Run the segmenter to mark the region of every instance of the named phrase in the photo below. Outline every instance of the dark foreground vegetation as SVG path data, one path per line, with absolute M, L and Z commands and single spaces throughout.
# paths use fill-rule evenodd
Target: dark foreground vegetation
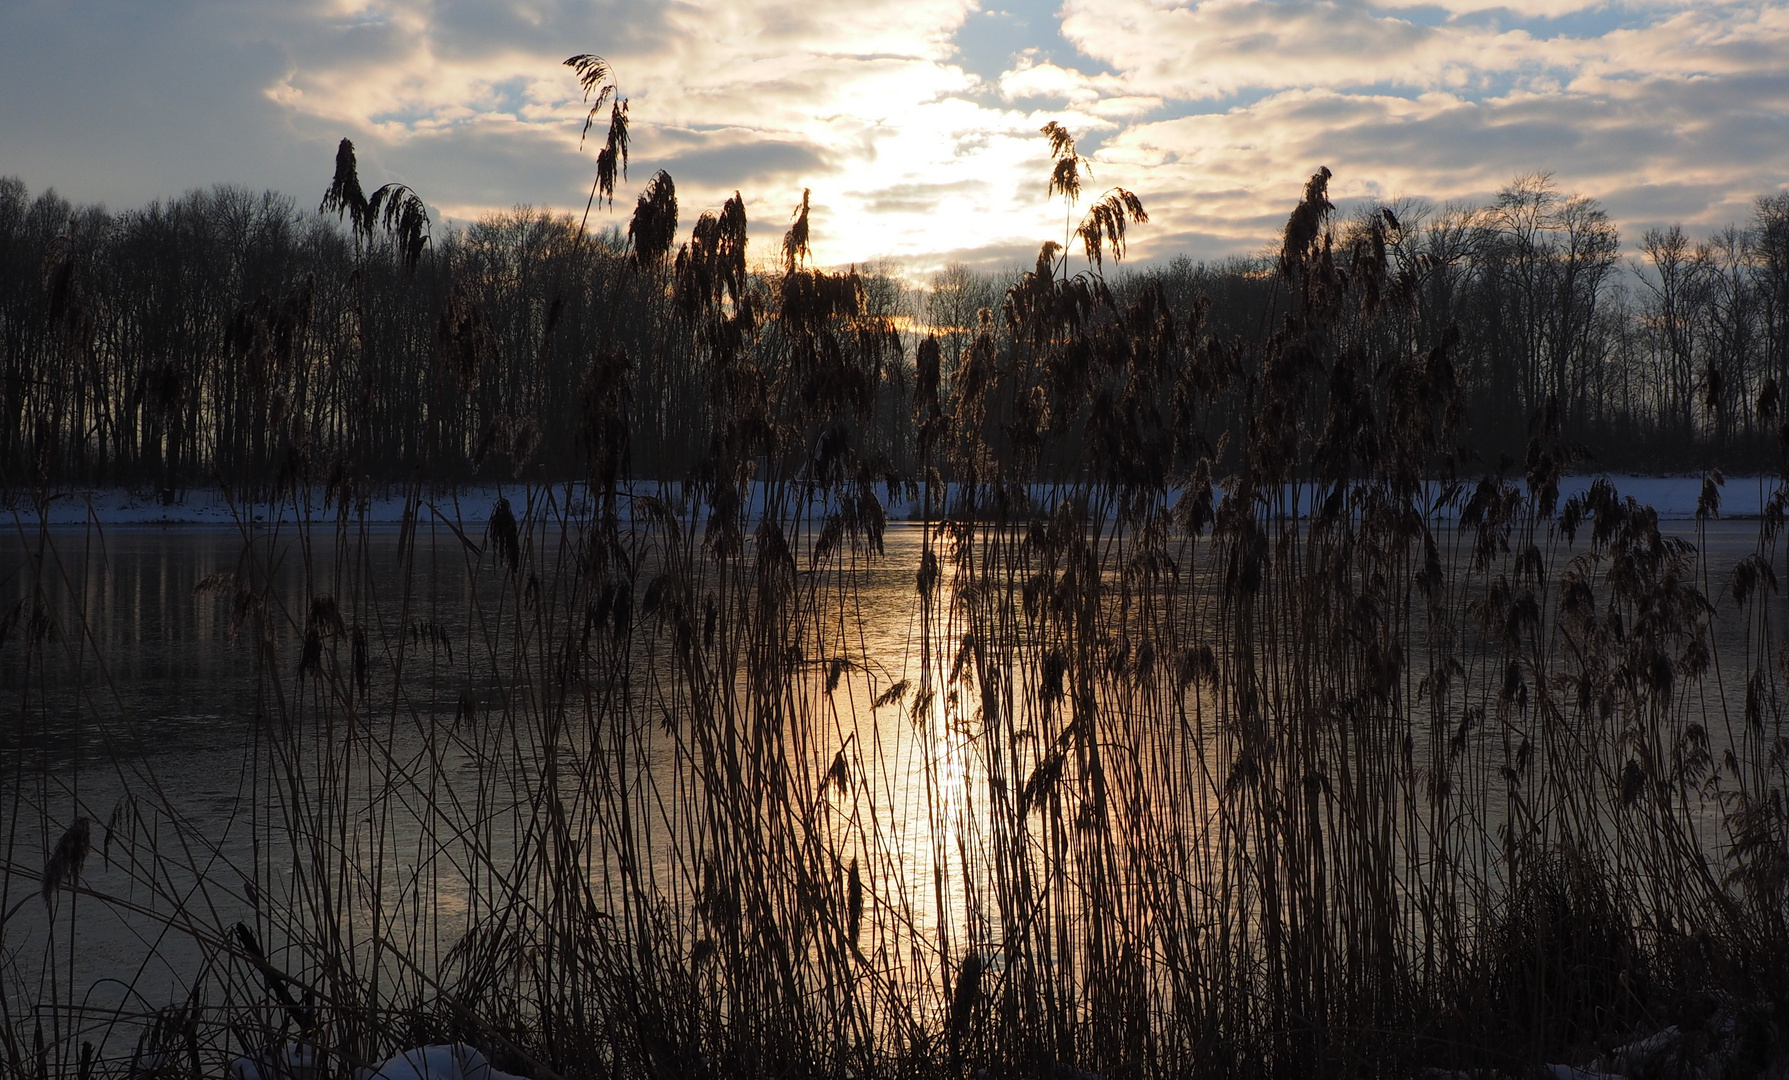
M 1098 199 L 1076 242 L 1095 270 L 1075 274 L 1055 243 L 1010 283 L 960 278 L 962 305 L 909 350 L 890 283 L 807 267 L 805 212 L 787 233 L 779 266 L 751 271 L 738 203 L 702 219 L 674 254 L 669 179 L 642 198 L 628 249 L 535 214 L 490 221 L 404 257 L 267 204 L 220 191 L 117 221 L 89 214 L 50 259 L 55 290 L 8 286 L 8 363 L 62 365 L 8 384 L 8 465 L 26 491 L 58 478 L 220 477 L 285 505 L 193 599 L 226 608 L 257 681 L 239 850 L 202 831 L 117 756 L 118 805 L 85 805 L 71 780 L 7 763 L 4 915 L 47 906 L 52 935 L 1 954 L 0 1067 L 16 1078 L 217 1075 L 234 1055 L 304 1042 L 336 1076 L 419 1042 L 465 1039 L 532 1077 L 1402 1075 L 1437 1066 L 1521 1075 L 1665 1032 L 1649 1070 L 1749 1075 L 1784 1058 L 1789 976 L 1789 826 L 1777 542 L 1789 489 L 1778 488 L 1752 554 L 1727 578 L 1610 485 L 1559 498 L 1579 438 L 1629 423 L 1680 450 L 1753 438 L 1777 455 L 1778 263 L 1690 260 L 1670 272 L 1745 285 L 1746 349 L 1721 353 L 1711 294 L 1664 291 L 1632 310 L 1613 298 L 1614 238 L 1592 208 L 1523 184 L 1485 212 L 1332 216 L 1325 169 L 1309 180 L 1271 264 L 1100 276 L 1143 209 L 1123 191 Z M 70 546 L 22 512 L 6 650 L 28 723 L 69 701 L 126 747 L 139 718 L 113 716 Z M 96 1015 L 57 975 L 96 905 L 197 943 L 189 992 Z M 455 613 L 426 600 L 414 535 L 433 488 L 494 463 L 529 480 L 458 543 L 473 601 Z M 869 576 L 889 558 L 885 506 L 897 493 L 922 507 L 906 657 L 870 645 Z M 375 549 L 355 490 L 399 462 L 408 509 L 395 563 Z M 1524 420 L 1511 481 L 1471 464 L 1468 416 Z M 53 245 L 63 211 L 40 201 L 11 234 Z M 1052 190 L 1077 195 L 1079 161 L 1062 135 Z

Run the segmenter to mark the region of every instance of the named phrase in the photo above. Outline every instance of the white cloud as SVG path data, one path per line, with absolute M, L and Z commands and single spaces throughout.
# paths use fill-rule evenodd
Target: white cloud
M 291 69 L 268 89 L 269 97 L 296 117 L 335 124 L 354 137 L 375 140 L 397 158 L 433 141 L 506 127 L 561 163 L 559 183 L 532 198 L 565 205 L 574 202 L 594 165 L 593 149 L 572 157 L 581 105 L 571 73 L 558 64 L 579 45 L 603 52 L 617 72 L 633 120 L 632 188 L 663 166 L 677 179 L 688 217 L 741 188 L 754 219 L 778 230 L 804 186 L 815 189 L 816 256 L 837 261 L 883 254 L 921 258 L 936 247 L 939 232 L 970 230 L 982 242 L 1017 242 L 1050 216 L 1041 197 L 1014 198 L 1020 175 L 1041 169 L 1043 147 L 1030 113 L 970 101 L 978 81 L 951 63 L 953 35 L 971 8 L 961 0 L 888 0 L 835 7 L 778 1 L 769 3 L 675 3 L 656 8 L 653 26 L 612 47 L 568 38 L 542 40 L 514 20 L 475 41 L 430 22 L 422 4 L 396 3 L 359 8 L 351 19 L 320 20 L 300 46 Z M 449 195 L 442 205 L 461 214 L 477 211 L 477 201 Z M 940 186 L 940 175 L 973 183 Z
M 1662 211 L 1706 227 L 1721 224 L 1789 170 L 1784 108 L 1789 100 L 1789 8 L 1781 4 L 1666 4 L 1597 9 L 1570 33 L 1545 24 L 1520 25 L 1525 16 L 1587 10 L 1592 6 L 1448 4 L 1457 14 L 1442 17 L 1376 4 L 1287 0 L 1208 0 L 1191 4 L 1142 0 L 1066 0 L 1063 35 L 1111 73 L 1093 77 L 1065 67 L 1014 72 L 1013 81 L 1086 109 L 1093 97 L 1152 94 L 1193 113 L 1172 119 L 1139 118 L 1104 138 L 1099 157 L 1118 180 L 1144 194 L 1157 227 L 1138 240 L 1136 252 L 1161 255 L 1194 236 L 1204 245 L 1250 251 L 1272 241 L 1271 223 L 1295 202 L 1303 178 L 1322 163 L 1338 173 L 1332 190 L 1343 196 L 1485 197 L 1519 171 L 1554 171 L 1562 184 L 1603 199 L 1634 233 Z M 1228 108 L 1199 103 L 1227 97 L 1244 102 Z
M 1184 4 L 1139 0 L 1066 0 L 1062 32 L 1088 56 L 1119 71 L 1106 79 L 1130 91 L 1192 101 L 1264 90 L 1377 87 L 1497 94 L 1521 87 L 1553 92 L 1573 80 L 1717 75 L 1780 69 L 1789 56 L 1789 10 L 1779 4 L 1678 4 L 1628 16 L 1628 22 L 1594 34 L 1548 33 L 1455 17 L 1429 26 L 1394 8 L 1342 0 L 1208 0 Z

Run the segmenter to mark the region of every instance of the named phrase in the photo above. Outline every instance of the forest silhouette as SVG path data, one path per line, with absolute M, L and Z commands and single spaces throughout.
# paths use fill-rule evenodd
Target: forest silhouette
M 431 233 L 419 196 L 399 184 L 362 196 L 347 146 L 319 214 L 279 195 L 219 186 L 115 214 L 0 179 L 0 485 L 15 495 L 39 483 L 184 489 L 222 481 L 250 492 L 347 475 L 389 484 L 425 468 L 436 478 L 577 476 L 579 399 L 601 352 L 625 369 L 628 462 L 640 478 L 681 479 L 698 467 L 715 420 L 702 394 L 713 356 L 701 311 L 720 275 L 729 308 L 765 316 L 732 323 L 737 345 L 767 370 L 788 362 L 777 319 L 806 283 L 844 289 L 816 329 L 868 401 L 862 436 L 899 476 L 915 475 L 919 433 L 907 409 L 920 341 L 935 336 L 947 386 L 984 332 L 1002 366 L 1022 351 L 1014 302 L 1024 274 L 949 266 L 913 283 L 885 264 L 825 274 L 774 249 L 748 259 L 742 202 L 702 214 L 682 244 L 674 179 L 660 172 L 642 193 L 628 226 L 591 233 L 571 218 L 523 207 Z M 1789 194 L 1759 197 L 1753 220 L 1695 241 L 1677 227 L 1645 232 L 1631 261 L 1604 209 L 1541 174 L 1517 177 L 1485 205 L 1363 204 L 1331 231 L 1324 257 L 1399 313 L 1373 322 L 1377 348 L 1406 353 L 1457 329 L 1451 352 L 1466 416 L 1461 472 L 1505 470 L 1520 462 L 1536 419 L 1552 409 L 1588 471 L 1677 473 L 1766 469 L 1777 461 L 1776 389 L 1789 377 Z M 1247 377 L 1258 377 L 1266 344 L 1296 305 L 1273 254 L 1196 264 L 1183 257 L 1122 270 L 1098 256 L 1123 256 L 1129 193 L 1094 204 L 1086 219 L 1106 231 L 1085 253 L 1059 244 L 1053 273 L 1087 283 L 1087 327 L 1116 326 L 1139 297 L 1158 297 L 1171 328 L 1166 363 L 1185 371 L 1209 350 L 1231 353 Z M 1072 402 L 1059 402 L 1038 480 L 1083 462 L 1086 432 Z M 1042 379 L 1008 384 L 995 412 L 1009 421 Z M 600 152 L 625 162 L 625 112 L 615 113 L 620 149 Z M 1061 188 L 1063 158 L 1049 188 L 1074 202 L 1080 187 Z M 613 174 L 591 202 L 613 194 Z M 808 228 L 804 193 L 796 227 Z

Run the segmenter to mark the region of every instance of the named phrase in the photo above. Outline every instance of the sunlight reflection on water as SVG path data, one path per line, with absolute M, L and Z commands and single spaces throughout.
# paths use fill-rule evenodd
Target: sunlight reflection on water
M 50 842 L 77 812 L 114 825 L 119 806 L 157 802 L 215 849 L 192 860 L 224 888 L 204 898 L 219 926 L 254 914 L 242 884 L 256 873 L 255 839 L 279 827 L 275 804 L 256 772 L 269 746 L 264 725 L 308 721 L 282 714 L 272 676 L 293 680 L 301 643 L 289 629 L 275 633 L 273 670 L 256 663 L 249 635 L 233 633 L 228 595 L 193 592 L 198 582 L 242 567 L 243 538 L 228 528 L 56 530 L 50 564 L 67 589 L 50 595 L 57 633 L 34 662 L 17 644 L 0 651 L 0 700 L 17 704 L 23 722 L 4 738 L 24 838 L 32 821 Z M 904 927 L 932 944 L 931 978 L 941 986 L 948 959 L 971 949 L 998 960 L 1001 937 L 993 821 L 986 726 L 973 680 L 953 680 L 953 659 L 966 629 L 947 613 L 924 611 L 914 585 L 923 536 L 916 527 L 890 526 L 886 552 L 832 599 L 839 636 L 860 660 L 827 689 L 824 664 L 803 689 L 823 724 L 797 744 L 807 776 L 827 777 L 835 757 L 855 746 L 863 773 L 817 787 L 829 840 L 841 864 L 858 859 L 878 911 L 873 933 Z M 476 753 L 496 746 L 460 713 L 467 693 L 488 713 L 503 688 L 501 657 L 455 655 L 414 628 L 433 618 L 462 650 L 480 649 L 479 627 L 468 622 L 499 573 L 487 563 L 470 563 L 458 537 L 431 525 L 418 538 L 416 573 L 400 596 L 382 596 L 389 641 L 402 637 L 410 647 L 403 700 L 385 702 L 359 739 L 388 738 L 389 783 L 430 768 L 450 789 L 454 775 L 494 775 Z M 5 944 L 19 969 L 41 973 L 36 985 L 9 984 L 7 994 L 37 997 L 92 985 L 95 1008 L 139 996 L 152 1005 L 179 998 L 209 962 L 206 948 L 88 907 L 54 940 L 48 908 L 31 901 L 7 924 Z M 404 924 L 426 955 L 441 956 L 477 914 L 477 871 L 448 865 L 423 835 L 443 809 L 426 803 L 392 809 L 384 827 L 357 834 L 351 857 L 390 871 L 361 898 L 369 909 L 429 908 Z M 672 902 L 691 903 L 704 887 L 678 831 L 697 826 L 674 796 L 698 792 L 697 761 L 678 733 L 649 723 L 640 729 L 638 755 L 662 809 L 640 826 L 652 856 L 652 877 Z M 1731 716 L 1754 660 L 1721 592 L 1734 564 L 1753 549 L 1757 523 L 1725 520 L 1709 526 L 1706 593 L 1717 602 L 1716 646 L 1726 662 L 1707 708 Z M 303 612 L 312 593 L 347 595 L 356 568 L 323 544 L 306 555 L 291 544 L 275 576 L 288 611 Z M 503 749 L 509 783 L 473 812 L 497 867 L 515 847 L 492 823 L 523 794 L 535 751 L 524 740 Z M 1163 843 L 1209 840 L 1214 809 L 1206 802 L 1164 823 Z M 367 563 L 378 578 L 397 565 L 397 530 L 379 528 L 368 535 Z M 1019 732 L 1006 784 L 1017 785 L 1048 749 Z M 108 848 L 88 865 L 96 889 L 123 881 Z M 150 814 L 142 838 L 153 848 L 177 843 L 172 824 Z M 29 595 L 22 573 L 0 584 L 5 606 Z M 905 964 L 898 935 L 865 945 Z M 15 875 L 8 879 L 8 906 L 35 885 Z M 573 737 L 563 747 L 572 768 L 591 748 Z M 900 701 L 871 704 L 901 681 L 910 687 Z M 955 569 L 943 558 L 939 596 L 948 595 Z M 1158 761 L 1151 768 L 1191 772 L 1189 762 Z M 293 868 L 274 867 L 271 880 L 290 882 Z M 1180 786 L 1209 793 L 1207 776 Z M 1694 537 L 1688 523 L 1667 530 Z

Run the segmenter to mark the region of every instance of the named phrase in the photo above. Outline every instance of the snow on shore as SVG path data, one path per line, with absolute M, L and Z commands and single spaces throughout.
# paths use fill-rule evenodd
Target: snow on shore
M 336 521 L 336 507 L 325 504 L 321 490 L 295 504 L 289 499 L 280 504 L 235 504 L 216 489 L 192 489 L 167 499 L 155 492 L 108 488 L 104 489 L 69 489 L 53 494 L 43 512 L 46 523 L 54 527 L 167 525 L 233 527 L 249 522 L 260 525 L 309 519 L 320 525 Z M 509 497 L 519 513 L 528 496 L 521 485 L 461 487 L 457 491 L 423 492 L 420 497 L 421 517 L 432 517 L 431 504 L 451 520 L 483 525 L 499 497 Z M 395 485 L 367 500 L 366 521 L 373 525 L 401 525 L 408 501 L 402 487 Z M 0 519 L 9 515 L 22 524 L 35 525 L 39 519 L 39 509 L 26 498 L 0 509 Z
M 67 489 L 53 495 L 44 509 L 45 522 L 53 527 L 170 525 L 234 527 L 247 521 L 263 525 L 309 519 L 319 525 L 336 521 L 336 507 L 326 506 L 321 490 L 295 504 L 233 504 L 216 489 L 193 489 L 167 499 L 154 492 L 114 489 Z M 438 515 L 461 526 L 483 526 L 499 498 L 508 498 L 519 518 L 532 506 L 537 513 L 558 515 L 570 499 L 574 515 L 582 511 L 583 489 L 561 485 L 549 488 L 508 485 L 472 485 L 421 491 L 418 497 L 422 521 Z M 1663 520 L 1693 520 L 1704 481 L 1700 476 L 1651 476 L 1607 475 L 1619 494 L 1654 507 Z M 1721 518 L 1754 518 L 1760 516 L 1776 482 L 1774 477 L 1731 477 L 1721 489 Z M 392 485 L 366 501 L 367 524 L 396 526 L 403 523 L 408 497 L 402 486 Z M 0 508 L 0 520 L 9 515 L 20 525 L 36 525 L 39 509 L 26 497 Z M 904 499 L 889 500 L 878 486 L 889 522 L 918 519 L 918 504 Z M 634 495 L 678 499 L 680 484 L 641 483 L 634 486 Z M 1566 477 L 1561 484 L 1561 501 L 1588 490 L 1598 474 Z M 1311 491 L 1289 492 L 1288 499 L 1302 514 Z M 747 508 L 747 518 L 754 517 L 761 504 L 761 491 Z M 628 513 L 630 502 L 623 500 L 623 514 Z

